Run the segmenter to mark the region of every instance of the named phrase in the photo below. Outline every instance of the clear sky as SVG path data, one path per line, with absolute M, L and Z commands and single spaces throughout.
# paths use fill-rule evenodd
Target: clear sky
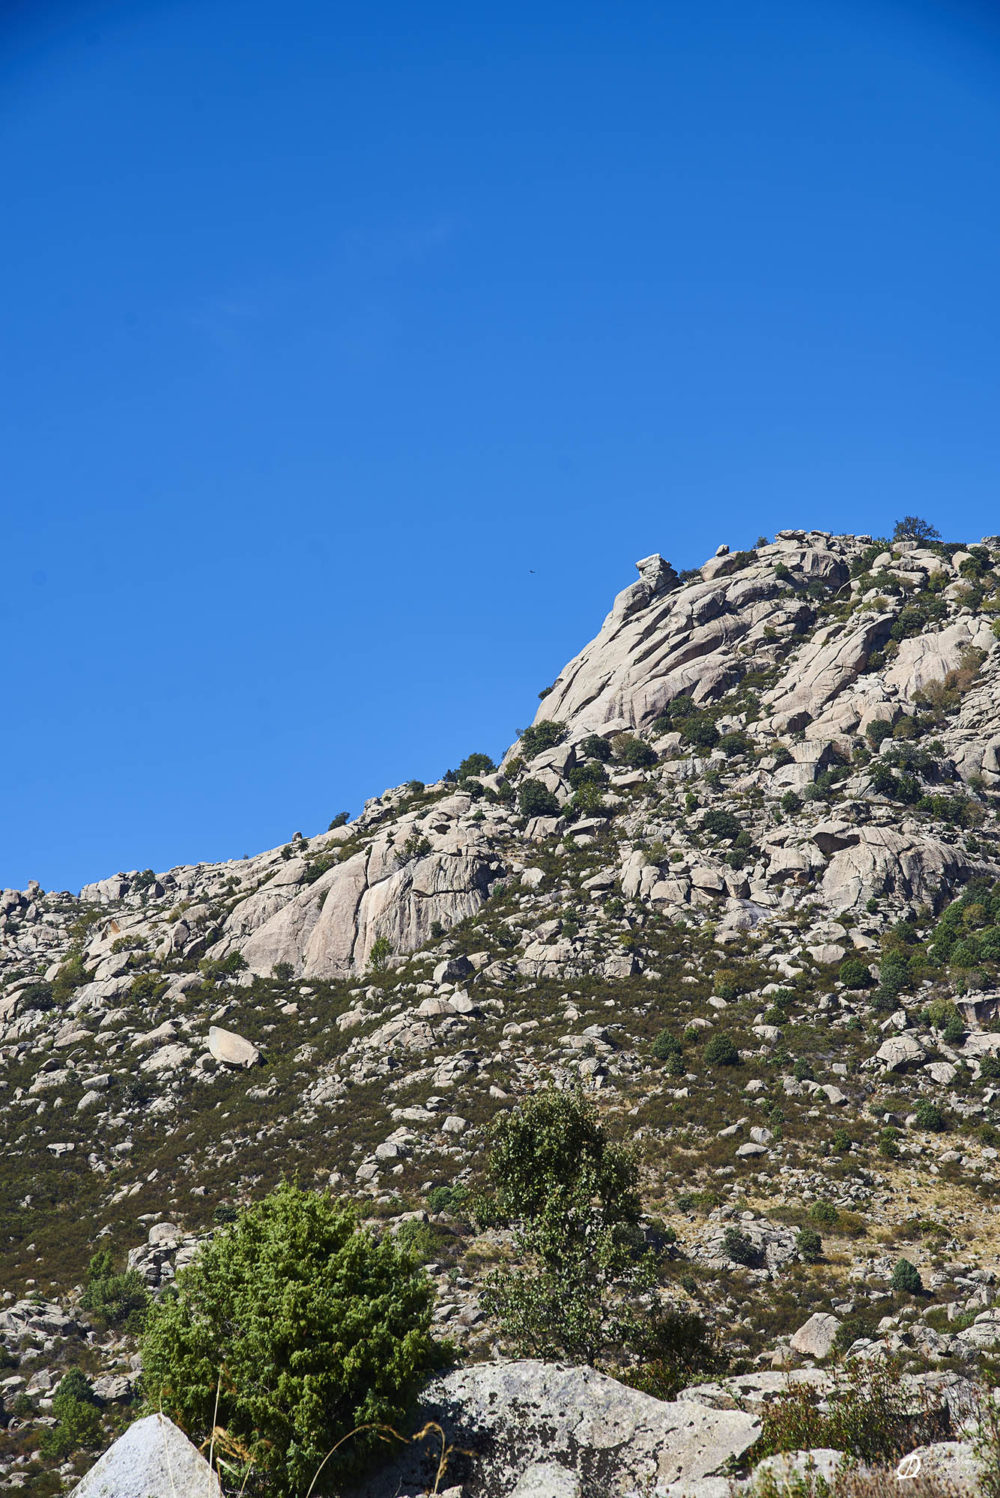
M 953 538 L 1000 531 L 1000 276 L 1000 33 L 994 8 L 961 0 L 605 0 L 342 4 L 335 0 L 126 0 L 8 3 L 0 19 L 0 167 L 3 184 L 0 430 L 3 705 L 0 736 L 0 884 L 71 888 L 121 869 L 236 857 L 325 827 L 333 814 L 411 776 L 430 781 L 472 749 L 498 754 L 535 712 L 538 693 L 598 626 L 637 558 L 658 550 L 682 567 L 786 525 L 884 532 L 902 512 L 923 514 Z

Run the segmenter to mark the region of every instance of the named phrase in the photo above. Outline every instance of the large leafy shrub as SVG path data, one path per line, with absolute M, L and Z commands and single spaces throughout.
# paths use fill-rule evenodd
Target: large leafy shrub
M 714 1034 L 708 1041 L 703 1052 L 705 1061 L 709 1066 L 735 1066 L 740 1064 L 740 1056 L 738 1048 L 730 1036 L 724 1033 Z
M 518 791 L 518 808 L 522 816 L 528 817 L 543 816 L 558 816 L 560 809 L 559 804 L 553 792 L 538 779 L 529 778 L 523 781 Z
M 565 724 L 553 720 L 543 720 L 520 731 L 519 736 L 522 755 L 529 759 L 561 742 L 565 734 Z
M 621 764 L 630 769 L 648 768 L 657 763 L 657 753 L 647 742 L 630 733 L 622 732 L 614 735 L 611 742 L 615 759 Z
M 592 1108 L 578 1095 L 550 1091 L 533 1096 L 494 1124 L 488 1167 L 489 1188 L 478 1203 L 479 1222 L 514 1226 L 514 1265 L 504 1265 L 488 1278 L 482 1303 L 517 1353 L 593 1364 L 644 1344 L 647 1321 L 635 1299 L 652 1282 L 654 1266 L 639 1237 L 638 1166 L 632 1151 L 609 1141 Z
M 220 1232 L 178 1277 L 176 1290 L 151 1310 L 142 1344 L 145 1391 L 149 1407 L 169 1414 L 199 1443 L 211 1433 L 218 1387 L 218 1424 L 254 1453 L 254 1470 L 267 1475 L 267 1493 L 289 1497 L 305 1492 L 331 1447 L 357 1427 L 372 1423 L 399 1425 L 417 1388 L 441 1356 L 429 1333 L 433 1287 L 412 1257 L 393 1240 L 359 1228 L 351 1207 L 286 1183 L 240 1215 L 235 1225 Z M 354 1435 L 325 1467 L 316 1494 L 333 1492 L 373 1454 L 380 1440 L 371 1429 Z
M 684 741 L 696 747 L 711 749 L 719 742 L 720 734 L 712 718 L 702 713 L 696 713 L 685 718 L 680 725 L 681 736 Z
M 620 1372 L 621 1381 L 663 1400 L 673 1400 L 679 1391 L 694 1381 L 697 1376 L 716 1375 L 725 1370 L 726 1360 L 704 1318 L 696 1312 L 668 1309 L 657 1314 L 651 1322 L 643 1361 L 639 1365 Z

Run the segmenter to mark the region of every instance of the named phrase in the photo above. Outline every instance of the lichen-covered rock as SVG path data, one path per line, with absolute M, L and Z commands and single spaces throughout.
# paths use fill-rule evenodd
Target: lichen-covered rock
M 437 1421 L 457 1448 L 448 1465 L 448 1480 L 461 1483 L 465 1498 L 508 1498 L 521 1481 L 542 1482 L 539 1465 L 556 1465 L 577 1480 L 580 1498 L 614 1498 L 638 1487 L 697 1481 L 721 1472 L 729 1458 L 741 1455 L 760 1434 L 757 1418 L 737 1410 L 714 1410 L 690 1401 L 662 1402 L 592 1370 L 527 1360 L 471 1365 L 435 1381 L 424 1392 L 416 1419 Z M 370 1498 L 380 1498 L 415 1487 L 430 1474 L 439 1453 L 428 1449 L 424 1457 L 408 1453 L 392 1463 L 364 1488 Z M 561 1495 L 572 1489 L 541 1489 Z

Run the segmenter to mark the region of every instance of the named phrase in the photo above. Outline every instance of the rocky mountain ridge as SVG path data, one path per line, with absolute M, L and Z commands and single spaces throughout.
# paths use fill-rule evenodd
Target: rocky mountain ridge
M 112 1243 L 159 1293 L 214 1220 L 289 1171 L 357 1196 L 374 1216 L 421 1235 L 439 1287 L 438 1324 L 478 1356 L 497 1350 L 476 1298 L 479 1273 L 504 1247 L 496 1235 L 473 1233 L 460 1209 L 495 1110 L 548 1080 L 593 1092 L 612 1126 L 642 1146 L 650 1230 L 663 1244 L 663 1293 L 700 1306 L 725 1332 L 731 1358 L 796 1361 L 792 1335 L 811 1311 L 932 1367 L 965 1369 L 1000 1344 L 992 1297 L 1000 1268 L 992 1222 L 1000 1175 L 1000 1035 L 991 1028 L 1000 1000 L 1000 650 L 1000 536 L 958 547 L 788 530 L 747 552 L 721 552 L 690 575 L 648 556 L 593 640 L 563 670 L 498 768 L 478 754 L 433 786 L 410 782 L 372 798 L 355 820 L 241 861 L 114 875 L 72 894 L 5 890 L 0 897 L 0 1087 L 6 1146 L 0 1197 L 0 1334 L 13 1366 L 0 1384 L 9 1423 L 19 1393 L 43 1420 L 53 1366 L 83 1344 L 126 1400 L 134 1372 L 128 1339 L 102 1339 L 77 1308 L 85 1264 L 96 1244 Z M 925 1316 L 893 1303 L 887 1284 L 901 1252 L 918 1263 L 932 1297 Z M 802 1256 L 801 1228 L 819 1228 L 824 1250 L 814 1264 Z

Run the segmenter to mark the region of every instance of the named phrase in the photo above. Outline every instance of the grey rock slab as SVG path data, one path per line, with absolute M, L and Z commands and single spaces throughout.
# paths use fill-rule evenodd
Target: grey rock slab
M 945 1441 L 919 1447 L 902 1459 L 896 1473 L 911 1473 L 911 1479 L 940 1483 L 942 1492 L 954 1495 L 967 1495 L 971 1498 L 980 1493 L 980 1470 L 972 1443 L 959 1441 Z M 899 1483 L 902 1489 L 906 1480 L 904 1476 Z
M 581 1498 L 581 1485 L 579 1476 L 556 1462 L 535 1463 L 525 1471 L 512 1491 L 510 1498 Z
M 662 1494 L 666 1498 L 733 1498 L 733 1481 L 729 1478 L 720 1476 L 682 1481 L 671 1484 L 664 1488 L 659 1487 L 654 1491 L 658 1495 Z
M 906 1034 L 893 1037 L 884 1042 L 876 1053 L 877 1059 L 882 1061 L 887 1070 L 901 1070 L 908 1066 L 923 1062 L 925 1058 L 924 1050 L 915 1038 Z
M 836 1336 L 841 1324 L 837 1317 L 829 1313 L 818 1312 L 812 1315 L 793 1335 L 790 1340 L 791 1349 L 803 1356 L 825 1359 L 833 1349 Z
M 781 1489 L 791 1485 L 796 1478 L 821 1478 L 826 1484 L 831 1482 L 843 1458 L 843 1452 L 829 1448 L 816 1448 L 808 1450 L 780 1453 L 764 1459 L 754 1468 L 752 1481 L 755 1486 L 765 1476 L 772 1477 Z
M 137 1421 L 111 1446 L 71 1492 L 70 1498 L 182 1498 L 222 1498 L 219 1482 L 209 1465 L 185 1435 L 164 1415 L 154 1414 Z
M 238 1034 L 216 1026 L 211 1026 L 208 1035 L 208 1049 L 215 1060 L 228 1065 L 249 1068 L 259 1063 L 261 1057 L 260 1052 L 254 1044 Z
M 555 1463 L 577 1476 L 580 1498 L 608 1498 L 643 1485 L 693 1482 L 718 1474 L 730 1456 L 738 1456 L 756 1440 L 761 1429 L 756 1417 L 736 1409 L 712 1409 L 692 1401 L 663 1402 L 627 1387 L 589 1368 L 525 1360 L 474 1365 L 449 1373 L 427 1386 L 415 1417 L 417 1429 L 426 1421 L 437 1421 L 455 1447 L 447 1478 L 461 1484 L 465 1498 L 507 1498 L 532 1466 Z M 423 1456 L 409 1451 L 391 1463 L 362 1490 L 368 1498 L 387 1498 L 429 1478 L 437 1455 L 429 1446 Z

